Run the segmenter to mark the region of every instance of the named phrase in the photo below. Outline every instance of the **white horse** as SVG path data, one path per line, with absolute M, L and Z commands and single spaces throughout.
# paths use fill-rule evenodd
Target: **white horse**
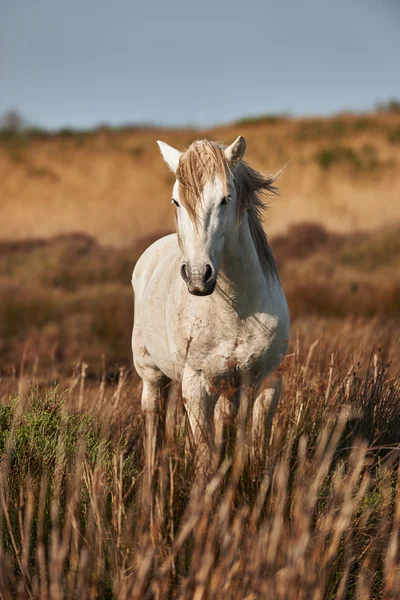
M 267 412 L 270 424 L 280 392 L 280 377 L 276 377 L 274 384 L 259 393 L 263 379 L 276 370 L 286 352 L 289 332 L 289 312 L 272 253 L 262 226 L 263 193 L 276 193 L 272 177 L 266 178 L 242 160 L 246 147 L 245 139 L 241 136 L 227 148 L 208 140 L 196 141 L 183 153 L 162 142 L 158 142 L 163 157 L 176 176 L 172 198 L 176 215 L 177 233 L 159 239 L 144 252 L 135 266 L 132 279 L 135 301 L 132 347 L 135 367 L 143 382 L 142 407 L 145 416 L 147 459 L 153 464 L 158 413 L 163 397 L 163 390 L 169 381 L 179 382 L 193 437 L 201 456 L 206 456 L 208 446 L 206 438 L 212 426 L 215 406 L 219 396 L 225 411 L 235 410 L 226 393 L 227 380 L 238 388 L 243 380 L 258 394 L 253 411 L 253 427 L 257 428 Z

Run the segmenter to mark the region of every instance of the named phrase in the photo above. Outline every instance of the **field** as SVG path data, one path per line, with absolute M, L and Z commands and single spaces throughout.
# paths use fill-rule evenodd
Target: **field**
M 396 598 L 400 596 L 399 528 L 400 524 L 400 373 L 400 116 L 395 114 L 342 115 L 323 120 L 265 116 L 209 131 L 126 128 L 79 132 L 1 134 L 0 156 L 0 599 L 133 598 L 212 598 L 243 599 Z M 149 485 L 143 471 L 143 428 L 140 411 L 140 383 L 131 366 L 130 341 L 133 312 L 130 278 L 135 261 L 151 240 L 174 227 L 169 195 L 172 180 L 154 142 L 160 138 L 180 148 L 203 136 L 228 142 L 241 133 L 247 139 L 249 163 L 272 173 L 291 160 L 280 179 L 281 197 L 272 201 L 266 224 L 292 315 L 290 349 L 283 365 L 284 391 L 275 419 L 270 450 L 265 457 L 249 437 L 249 390 L 242 390 L 242 408 L 233 427 L 227 427 L 225 446 L 213 450 L 207 491 L 199 492 L 194 471 L 196 449 L 191 446 L 180 394 L 173 389 L 160 426 L 155 477 Z

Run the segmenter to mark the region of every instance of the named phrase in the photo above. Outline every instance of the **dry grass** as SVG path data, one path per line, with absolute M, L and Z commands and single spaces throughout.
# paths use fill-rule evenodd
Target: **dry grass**
M 274 202 L 274 208 L 268 216 L 267 229 L 271 235 L 284 232 L 291 224 L 306 220 L 318 221 L 330 230 L 349 231 L 358 228 L 368 229 L 389 224 L 400 218 L 400 146 L 398 142 L 400 115 L 394 112 L 365 115 L 343 115 L 326 119 L 299 119 L 262 117 L 211 130 L 165 130 L 133 128 L 76 133 L 70 132 L 43 136 L 39 132 L 16 136 L 4 135 L 0 141 L 0 191 L 2 214 L 0 225 L 0 238 L 23 239 L 30 237 L 46 237 L 73 231 L 85 232 L 97 238 L 101 243 L 121 246 L 128 245 L 154 231 L 173 228 L 173 213 L 169 201 L 173 179 L 161 158 L 155 141 L 160 138 L 180 148 L 187 147 L 195 138 L 204 137 L 229 142 L 241 134 L 248 140 L 248 162 L 257 169 L 275 172 L 291 160 L 280 181 L 282 197 Z
M 0 594 L 3 599 L 126 598 L 272 598 L 293 599 L 396 597 L 400 594 L 399 563 L 399 508 L 400 378 L 390 373 L 390 363 L 364 349 L 358 349 L 368 365 L 363 369 L 348 355 L 321 341 L 306 348 L 300 335 L 297 347 L 285 364 L 285 390 L 276 415 L 272 443 L 266 463 L 256 450 L 253 454 L 244 412 L 238 416 L 228 445 L 220 456 L 215 453 L 206 493 L 198 493 L 193 465 L 196 451 L 185 444 L 186 426 L 180 402 L 169 410 L 167 429 L 161 428 L 155 477 L 150 490 L 143 474 L 143 433 L 136 384 L 123 373 L 118 384 L 87 384 L 78 368 L 71 380 L 61 382 L 59 389 L 37 385 L 38 372 L 27 371 L 17 380 L 0 383 L 3 398 L 0 416 L 1 485 L 0 490 Z

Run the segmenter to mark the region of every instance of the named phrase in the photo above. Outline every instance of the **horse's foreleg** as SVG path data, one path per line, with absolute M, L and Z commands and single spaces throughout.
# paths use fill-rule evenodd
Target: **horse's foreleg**
M 145 465 L 149 485 L 153 478 L 155 466 L 155 461 L 159 415 L 163 390 L 169 380 L 164 375 L 155 364 L 143 343 L 139 326 L 135 324 L 132 337 L 132 345 L 134 364 L 135 368 L 143 383 L 141 399 L 141 406 L 144 419 L 144 443 Z
M 232 435 L 231 429 L 238 409 L 236 395 L 232 393 L 230 395 L 223 393 L 219 396 L 215 409 L 215 416 L 214 420 L 215 426 L 215 436 L 216 444 L 220 454 L 224 445 L 229 439 L 228 430 L 230 435 Z
M 198 473 L 205 474 L 210 461 L 214 446 L 214 435 L 213 418 L 216 398 L 215 394 L 211 393 L 202 375 L 192 371 L 186 371 L 182 383 L 182 391 L 183 399 L 189 422 L 192 435 L 196 450 Z
M 253 422 L 252 427 L 253 449 L 254 453 L 259 453 L 264 457 L 269 448 L 272 431 L 273 420 L 277 405 L 281 394 L 282 386 L 282 377 L 276 379 L 267 387 L 259 393 L 255 401 L 253 409 Z
M 161 391 L 161 387 L 160 383 L 153 383 L 143 379 L 143 386 L 141 402 L 143 415 L 145 421 L 144 442 L 145 464 L 148 481 L 150 485 L 154 474 L 157 436 Z

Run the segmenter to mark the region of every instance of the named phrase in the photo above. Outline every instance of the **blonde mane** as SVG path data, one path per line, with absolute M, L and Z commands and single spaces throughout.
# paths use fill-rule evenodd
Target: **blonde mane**
M 274 184 L 276 178 L 272 176 L 266 177 L 252 168 L 245 161 L 240 161 L 234 172 L 234 180 L 238 201 L 238 218 L 240 222 L 247 212 L 250 231 L 254 245 L 264 273 L 279 279 L 273 254 L 268 242 L 263 226 L 263 214 L 267 207 L 264 198 L 270 194 L 275 195 L 278 191 Z M 192 143 L 190 147 L 182 154 L 176 174 L 180 187 L 180 200 L 188 211 L 193 221 L 197 222 L 196 205 L 200 200 L 205 184 L 219 177 L 225 182 L 224 194 L 228 194 L 228 177 L 232 172 L 230 165 L 225 156 L 223 145 L 209 140 L 199 140 Z

